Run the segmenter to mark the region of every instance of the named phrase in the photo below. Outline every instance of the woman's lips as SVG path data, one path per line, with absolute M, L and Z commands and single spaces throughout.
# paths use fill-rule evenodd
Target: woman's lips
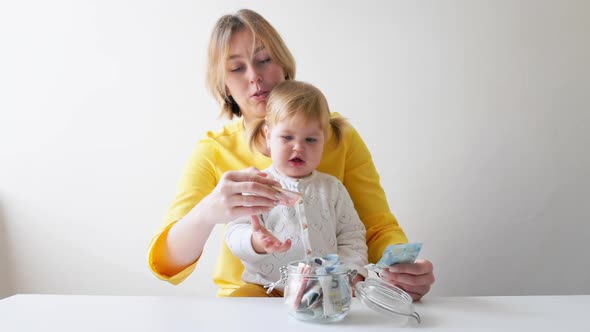
M 269 92 L 265 91 L 260 91 L 255 93 L 250 97 L 253 99 L 257 101 L 266 101 L 268 96 Z

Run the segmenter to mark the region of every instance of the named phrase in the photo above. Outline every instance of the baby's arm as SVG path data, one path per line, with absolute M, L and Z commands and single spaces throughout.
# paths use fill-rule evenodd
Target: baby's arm
M 253 247 L 251 242 L 252 234 L 252 227 L 250 221 L 250 217 L 240 217 L 229 222 L 226 227 L 225 234 L 225 240 L 229 248 L 236 257 L 243 261 L 257 261 L 256 256 L 258 256 Z
M 272 235 L 264 226 L 257 215 L 246 217 L 236 219 L 227 224 L 225 235 L 225 239 L 228 246 L 234 255 L 244 262 L 254 263 L 264 258 L 268 254 L 285 251 L 289 249 L 291 245 L 291 240 L 287 240 L 282 242 Z
M 291 246 L 291 239 L 287 239 L 284 243 L 279 240 L 263 225 L 258 216 L 255 215 L 251 216 L 252 220 L 252 235 L 251 242 L 254 250 L 258 253 L 266 253 L 268 254 L 278 252 L 283 252 L 288 250 Z

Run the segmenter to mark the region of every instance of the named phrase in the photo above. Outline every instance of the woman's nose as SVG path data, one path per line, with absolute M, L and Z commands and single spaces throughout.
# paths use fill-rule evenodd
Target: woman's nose
M 260 83 L 262 80 L 262 75 L 254 68 L 253 67 L 250 71 L 250 83 Z

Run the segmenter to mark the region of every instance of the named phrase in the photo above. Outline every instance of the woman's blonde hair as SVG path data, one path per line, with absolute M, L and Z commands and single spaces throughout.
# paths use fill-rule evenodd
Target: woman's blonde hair
M 270 23 L 259 14 L 249 9 L 241 9 L 234 14 L 224 15 L 217 22 L 212 32 L 209 43 L 206 73 L 206 82 L 210 91 L 218 103 L 221 107 L 221 115 L 226 116 L 231 120 L 234 116 L 241 116 L 241 112 L 238 105 L 226 92 L 225 75 L 226 77 L 226 62 L 229 56 L 230 40 L 234 33 L 247 29 L 252 33 L 254 46 L 255 46 L 258 39 L 270 54 L 271 59 L 280 65 L 283 69 L 286 80 L 291 80 L 295 78 L 295 60 L 278 33 Z
M 305 121 L 318 121 L 322 130 L 324 131 L 325 142 L 328 141 L 330 133 L 335 137 L 336 144 L 339 144 L 342 138 L 344 128 L 349 125 L 343 117 L 331 117 L 330 112 L 326 98 L 320 90 L 311 84 L 299 81 L 290 80 L 281 82 L 274 88 L 270 92 L 266 108 L 266 114 L 265 118 L 254 120 L 247 133 L 247 139 L 251 150 L 257 150 L 264 154 L 266 153 L 266 139 L 264 135 L 264 126 L 271 128 L 281 122 L 292 118 L 297 115 L 302 115 Z

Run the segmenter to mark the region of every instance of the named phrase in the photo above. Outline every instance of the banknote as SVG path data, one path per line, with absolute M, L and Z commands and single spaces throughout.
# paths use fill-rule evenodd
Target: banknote
M 276 190 L 277 190 L 277 199 L 279 200 L 279 204 L 284 205 L 291 207 L 295 205 L 302 197 L 301 193 L 293 191 L 288 190 L 281 187 L 275 186 L 271 187 Z
M 371 263 L 363 267 L 378 274 L 380 274 L 384 268 L 400 263 L 413 263 L 417 257 L 422 247 L 422 243 L 410 243 L 404 244 L 392 245 L 388 246 L 385 251 L 378 263 L 376 264 Z
M 391 266 L 395 264 L 402 263 L 413 263 L 417 257 L 422 247 L 422 243 L 409 243 L 403 244 L 391 245 L 387 247 L 381 258 L 377 263 L 376 266 L 383 268 Z

